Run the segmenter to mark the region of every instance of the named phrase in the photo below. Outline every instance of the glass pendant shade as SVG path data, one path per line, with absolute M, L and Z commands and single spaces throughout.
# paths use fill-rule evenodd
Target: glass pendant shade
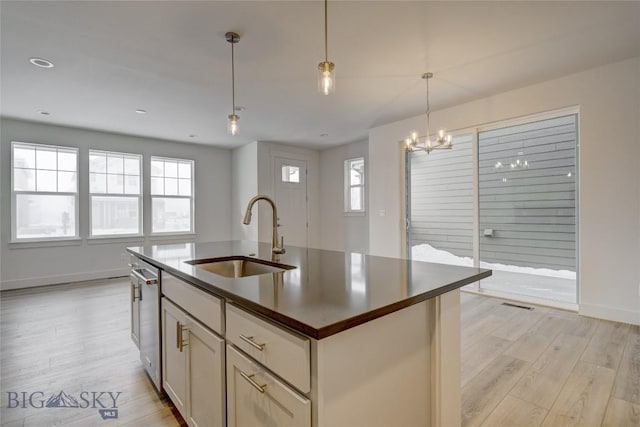
M 239 130 L 239 116 L 235 114 L 233 114 L 228 116 L 228 121 L 227 130 L 230 135 L 234 136 L 238 134 Z
M 335 91 L 335 66 L 332 62 L 323 61 L 318 66 L 318 90 L 321 94 L 325 95 L 329 95 Z

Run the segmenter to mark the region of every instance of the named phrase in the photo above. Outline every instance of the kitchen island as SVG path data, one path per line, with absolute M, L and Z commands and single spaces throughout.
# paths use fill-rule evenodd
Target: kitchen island
M 459 287 L 492 275 L 490 270 L 428 263 L 345 252 L 289 247 L 277 262 L 287 268 L 272 272 L 241 277 L 228 277 L 208 271 L 202 261 L 230 257 L 241 257 L 271 264 L 272 254 L 270 244 L 242 241 L 174 244 L 127 248 L 130 253 L 160 269 L 163 386 L 187 422 L 196 426 L 196 417 L 215 417 L 217 421 L 207 425 L 264 425 L 343 426 L 460 425 L 460 346 Z M 214 388 L 221 402 L 217 413 L 199 414 L 197 391 L 187 378 L 176 387 L 170 383 L 177 354 L 197 350 L 196 326 L 215 337 L 216 359 L 223 367 L 211 377 L 219 383 Z M 199 359 L 193 353 L 190 371 L 194 384 L 201 380 L 193 371 Z M 187 320 L 174 320 L 182 312 Z M 186 388 L 183 398 L 176 388 Z M 202 308 L 208 297 L 211 308 Z

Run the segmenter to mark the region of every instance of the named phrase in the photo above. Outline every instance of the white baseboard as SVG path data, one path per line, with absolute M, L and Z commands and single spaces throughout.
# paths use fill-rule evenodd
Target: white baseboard
M 556 302 L 537 298 L 522 296 L 515 296 L 510 294 L 487 290 L 476 290 L 464 287 L 460 289 L 464 292 L 476 294 L 523 303 L 533 304 L 555 308 L 571 311 L 577 311 L 579 315 L 601 319 L 636 325 L 640 325 L 640 311 L 625 310 L 611 307 L 589 304 L 572 304 Z
M 608 320 L 630 324 L 636 325 L 640 325 L 640 311 L 636 311 L 620 309 L 607 306 L 603 306 L 583 303 L 579 305 L 579 309 L 578 313 L 585 316 Z
M 91 272 L 86 272 L 62 275 L 55 275 L 40 277 L 35 277 L 20 279 L 2 281 L 0 284 L 0 290 L 4 291 L 6 290 L 21 289 L 49 285 L 66 283 L 102 279 L 113 277 L 127 276 L 129 273 L 129 269 L 125 267 L 117 269 Z
M 470 287 L 462 287 L 461 291 L 490 297 L 514 302 L 530 304 L 546 307 L 556 308 L 563 310 L 577 312 L 578 310 L 578 305 L 570 303 L 562 302 L 522 295 L 517 295 L 509 293 L 485 289 L 481 289 L 477 290 Z

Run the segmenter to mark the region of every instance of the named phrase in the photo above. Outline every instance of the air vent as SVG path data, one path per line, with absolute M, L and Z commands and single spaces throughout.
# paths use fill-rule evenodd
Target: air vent
M 502 305 L 523 309 L 529 310 L 533 310 L 533 307 L 524 306 L 506 302 L 503 302 Z

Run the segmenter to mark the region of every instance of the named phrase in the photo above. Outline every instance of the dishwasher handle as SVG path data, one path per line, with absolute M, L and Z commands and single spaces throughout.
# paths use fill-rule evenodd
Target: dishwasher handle
M 154 285 L 158 283 L 158 278 L 152 273 L 147 270 L 141 269 L 133 269 L 135 270 L 131 270 L 131 274 L 137 278 L 138 279 L 142 281 L 147 285 Z M 149 276 L 148 277 L 146 276 L 142 273 L 143 271 L 147 272 Z

